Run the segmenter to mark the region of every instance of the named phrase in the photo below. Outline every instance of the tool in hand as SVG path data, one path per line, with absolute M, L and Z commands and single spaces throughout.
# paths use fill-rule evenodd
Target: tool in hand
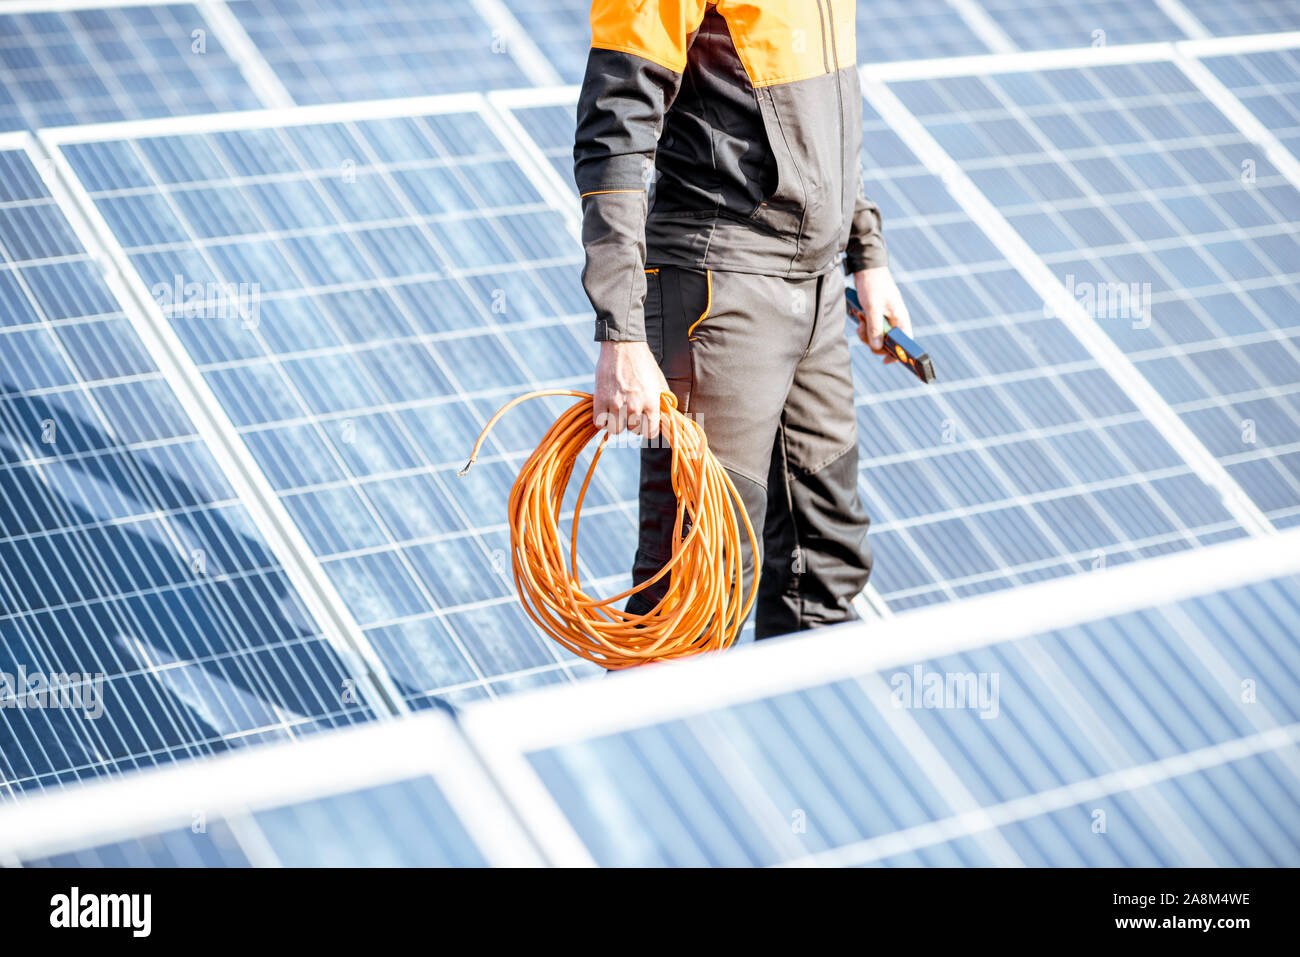
M 928 384 L 934 382 L 936 378 L 932 361 L 927 353 L 913 339 L 897 328 L 891 328 L 883 339 L 883 352 L 893 357 L 910 369 L 921 381 Z M 846 292 L 846 306 L 848 314 L 859 323 L 865 322 L 867 317 L 857 293 L 853 287 L 847 287 Z

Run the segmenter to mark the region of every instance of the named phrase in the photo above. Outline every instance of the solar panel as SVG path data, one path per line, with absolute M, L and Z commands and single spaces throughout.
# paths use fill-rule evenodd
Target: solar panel
M 1068 3 L 1054 0 L 980 0 L 980 5 L 1020 50 L 1032 50 L 1111 45 L 1183 39 L 1188 35 L 1165 12 L 1165 5 L 1153 0 L 1077 0 Z
M 144 5 L 99 4 L 85 10 L 40 10 L 40 4 L 5 5 L 15 12 L 0 8 L 0 131 L 217 111 L 253 109 L 263 105 L 222 43 L 220 33 L 212 30 L 195 5 L 186 3 L 159 3 Z
M 1231 545 L 1089 576 L 925 610 L 867 626 L 843 626 L 813 640 L 789 639 L 735 653 L 716 670 L 707 662 L 516 698 L 470 709 L 466 729 L 535 828 L 557 810 L 576 838 L 559 861 L 614 866 L 898 865 L 1177 866 L 1193 864 L 1288 866 L 1300 861 L 1300 646 L 1300 577 L 1273 571 L 1294 566 L 1294 532 L 1243 583 L 1225 570 L 1260 542 Z M 617 715 L 594 732 L 583 714 Z M 1179 590 L 1177 574 L 1197 579 Z
M 534 81 L 555 82 L 547 64 L 527 59 L 528 36 L 500 17 L 489 19 L 480 13 L 484 3 L 430 3 L 419 0 L 234 0 L 226 4 L 296 103 L 309 104 L 527 86 Z
M 124 769 L 143 767 L 362 720 L 372 715 L 368 704 L 345 702 L 343 689 L 356 680 L 322 631 L 182 404 L 160 372 L 101 271 L 56 203 L 19 138 L 0 140 L 0 670 L 4 702 L 0 712 L 0 798 Z M 34 681 L 59 678 L 76 695 L 45 698 Z
M 1293 155 L 1300 157 L 1300 51 L 1294 48 L 1207 58 L 1203 61 L 1213 74 L 1231 90 L 1243 104 Z M 1300 9 L 1296 19 L 1300 22 Z
M 503 507 L 515 471 L 564 402 L 528 405 L 504 420 L 470 478 L 455 478 L 479 430 L 498 405 L 529 389 L 587 384 L 595 354 L 578 273 L 580 250 L 565 218 L 550 205 L 482 114 L 444 99 L 440 112 L 327 123 L 293 123 L 294 112 L 266 120 L 282 126 L 68 143 L 62 149 L 146 286 L 170 291 L 177 281 L 257 285 L 258 320 L 195 318 L 176 300 L 162 311 L 410 703 L 424 706 L 435 693 L 457 700 L 591 671 L 534 630 L 515 601 Z M 629 578 L 636 520 L 619 493 L 637 469 L 634 448 L 607 455 L 585 510 L 584 578 L 600 587 Z
M 1295 237 L 1300 192 L 1174 63 L 1162 61 L 904 81 L 890 86 L 1067 289 L 1277 527 L 1300 521 L 1300 345 L 1297 341 L 1295 289 L 1300 253 Z
M 0 859 L 32 867 L 180 867 L 471 866 L 536 864 L 536 854 L 491 783 L 479 771 L 459 732 L 445 714 L 433 713 L 399 723 L 372 724 L 357 734 L 324 735 L 291 748 L 272 746 L 178 769 L 180 773 L 155 773 L 23 803 L 0 815 Z M 87 804 L 97 808 L 82 819 L 70 820 L 66 808 Z

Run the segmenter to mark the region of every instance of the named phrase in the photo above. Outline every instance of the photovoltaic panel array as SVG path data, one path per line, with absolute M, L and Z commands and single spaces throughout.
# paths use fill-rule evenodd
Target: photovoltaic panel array
M 0 4 L 0 131 L 220 111 L 253 109 L 263 105 L 196 7 L 190 4 L 161 4 L 10 14 Z
M 234 0 L 227 5 L 298 105 L 530 86 L 530 79 L 511 55 L 510 46 L 495 27 L 481 18 L 473 2 L 428 3 L 421 0 Z
M 349 677 L 163 376 L 23 150 L 0 150 L 0 672 L 6 676 L 0 720 L 0 800 L 28 790 L 363 720 L 370 709 L 342 701 Z M 34 680 L 69 676 L 62 707 L 47 707 Z
M 503 419 L 470 476 L 456 479 L 483 424 L 504 401 L 542 386 L 586 386 L 595 354 L 577 268 L 581 252 L 563 217 L 547 204 L 479 113 L 453 113 L 165 136 L 68 145 L 64 152 L 146 285 L 168 296 L 176 281 L 256 285 L 257 317 L 198 313 L 171 297 L 166 317 L 403 692 L 418 706 L 435 692 L 455 701 L 533 683 L 567 679 L 578 664 L 535 630 L 515 601 L 504 506 L 515 473 L 565 401 L 527 404 Z M 634 487 L 635 449 L 607 454 L 584 507 L 583 580 L 627 579 L 636 519 L 616 490 Z
M 784 864 L 991 866 L 1295 866 L 1300 860 L 1300 711 L 1300 658 L 1294 636 L 1300 628 L 1300 579 L 1285 577 L 944 656 L 912 666 L 867 673 L 606 735 L 537 748 L 527 758 L 598 865 L 746 866 Z
M 979 0 L 979 4 L 1020 50 L 1030 50 L 1087 47 L 1185 39 L 1187 35 L 1164 11 L 1155 0 L 1049 0 Z
M 1134 64 L 898 82 L 890 86 L 1022 236 L 1266 514 L 1280 528 L 1300 521 L 1300 272 L 1300 191 L 1170 62 Z

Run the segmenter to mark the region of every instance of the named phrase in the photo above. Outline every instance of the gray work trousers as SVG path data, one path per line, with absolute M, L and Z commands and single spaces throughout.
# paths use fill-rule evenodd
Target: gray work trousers
M 867 583 L 872 561 L 867 535 L 869 520 L 857 491 L 858 445 L 846 327 L 843 274 L 836 270 L 808 280 L 662 266 L 647 268 L 646 339 L 683 411 L 695 416 L 741 496 L 760 545 L 761 578 L 755 614 L 755 637 L 761 638 L 858 618 L 851 602 Z M 670 448 L 646 447 L 641 452 L 640 531 L 633 572 L 636 584 L 651 577 L 669 560 L 676 504 L 669 478 Z M 627 610 L 644 614 L 662 597 L 667 581 L 629 598 Z M 741 528 L 747 584 L 755 560 Z

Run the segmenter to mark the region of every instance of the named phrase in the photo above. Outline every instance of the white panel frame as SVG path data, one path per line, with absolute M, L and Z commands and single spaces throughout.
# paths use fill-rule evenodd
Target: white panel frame
M 719 655 L 705 655 L 645 667 L 573 686 L 525 691 L 491 703 L 473 703 L 465 707 L 462 721 L 475 745 L 503 741 L 523 753 L 588 739 L 595 732 L 609 734 L 961 652 L 1287 575 L 1300 574 L 1300 527 L 1260 538 L 1246 538 L 914 610 L 883 621 L 845 624 L 743 646 Z

